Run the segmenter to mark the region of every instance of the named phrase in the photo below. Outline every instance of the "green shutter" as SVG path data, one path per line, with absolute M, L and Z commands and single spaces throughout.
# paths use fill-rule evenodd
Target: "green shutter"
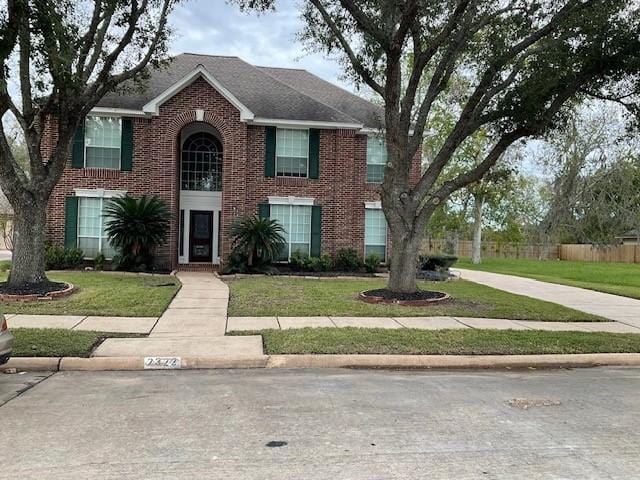
M 320 141 L 320 130 L 316 129 L 309 129 L 309 178 L 314 179 L 319 179 L 319 163 Z
M 69 248 L 73 248 L 77 247 L 77 234 L 78 212 L 78 197 L 72 196 L 68 196 L 65 200 L 65 247 Z
M 312 206 L 311 227 L 311 243 L 310 252 L 311 256 L 318 257 L 321 255 L 321 236 L 322 214 L 322 208 L 318 205 Z
M 260 218 L 264 219 L 266 218 L 270 218 L 270 205 L 267 203 L 260 203 L 258 206 L 258 214 Z
M 121 171 L 132 171 L 133 153 L 133 140 L 133 122 L 132 118 L 124 117 L 122 119 L 121 150 Z
M 267 126 L 269 127 L 265 127 L 265 177 L 275 177 L 275 168 L 276 146 L 276 127 Z
M 72 160 L 71 164 L 72 168 L 84 168 L 84 144 L 85 140 L 84 135 L 84 119 L 78 127 L 74 135 L 72 147 Z

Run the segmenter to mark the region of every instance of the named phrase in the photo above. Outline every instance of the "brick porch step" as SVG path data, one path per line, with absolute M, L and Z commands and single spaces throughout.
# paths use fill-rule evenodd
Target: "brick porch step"
M 177 270 L 179 272 L 214 272 L 219 271 L 219 265 L 208 263 L 189 263 L 187 264 L 182 264 L 178 265 Z

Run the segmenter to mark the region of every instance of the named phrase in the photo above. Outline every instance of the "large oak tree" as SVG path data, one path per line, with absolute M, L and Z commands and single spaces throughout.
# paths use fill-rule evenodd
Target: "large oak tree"
M 540 135 L 562 123 L 570 114 L 571 108 L 588 93 L 609 95 L 613 89 L 638 76 L 640 51 L 638 3 L 618 0 L 304 0 L 303 7 L 304 28 L 300 35 L 310 48 L 336 56 L 345 64 L 346 71 L 381 97 L 384 103 L 384 121 L 382 126 L 388 149 L 388 162 L 381 190 L 382 205 L 388 224 L 392 243 L 389 288 L 400 293 L 416 291 L 415 268 L 416 256 L 427 222 L 437 208 L 454 192 L 482 178 L 511 144 L 525 138 Z M 429 131 L 429 119 L 453 76 L 467 78 L 471 87 L 455 112 L 455 122 L 435 153 L 426 160 L 426 167 L 417 185 L 411 182 L 411 162 Z M 491 148 L 477 164 L 453 178 L 443 179 L 441 175 L 460 147 L 481 128 L 491 136 Z M 242 7 L 263 9 L 275 6 L 273 0 L 238 0 Z
M 0 184 L 15 212 L 13 263 L 9 279 L 11 286 L 21 286 L 46 282 L 44 253 L 47 202 L 68 161 L 74 133 L 84 118 L 105 94 L 116 89 L 127 80 L 144 78 L 146 66 L 159 64 L 166 54 L 168 35 L 167 16 L 178 1 L 172 0 L 0 0 L 0 118 L 3 122 L 0 126 Z M 26 167 L 17 161 L 10 147 L 5 131 L 7 121 L 17 122 L 27 144 L 29 161 Z M 55 140 L 52 150 L 43 155 L 43 140 L 47 133 Z M 53 130 L 45 132 L 48 124 Z

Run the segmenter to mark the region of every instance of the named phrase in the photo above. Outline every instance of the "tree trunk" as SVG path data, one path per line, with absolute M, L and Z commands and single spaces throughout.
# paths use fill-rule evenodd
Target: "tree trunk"
M 403 226 L 398 226 L 391 232 L 392 242 L 392 249 L 390 259 L 390 272 L 388 286 L 389 289 L 395 292 L 406 293 L 412 293 L 417 291 L 416 274 L 416 265 L 419 246 L 422 235 L 416 234 Z
M 472 251 L 472 263 L 477 264 L 481 263 L 482 228 L 482 214 L 484 203 L 483 198 L 476 196 L 474 202 L 474 221 L 473 228 Z
M 8 283 L 12 286 L 21 286 L 43 282 L 48 280 L 45 274 L 45 240 L 46 218 L 46 204 L 40 204 L 36 202 L 26 202 L 19 205 L 17 209 L 14 204 L 15 215 L 14 220 L 14 244 L 11 268 Z

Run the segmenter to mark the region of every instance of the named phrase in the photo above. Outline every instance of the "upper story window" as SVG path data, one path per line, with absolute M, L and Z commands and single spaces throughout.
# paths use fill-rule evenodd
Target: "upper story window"
M 182 147 L 181 162 L 181 189 L 195 191 L 222 191 L 222 172 L 223 150 L 221 142 L 212 134 L 208 132 L 199 132 L 193 134 L 186 139 Z
M 121 118 L 115 117 L 110 117 L 88 116 L 85 122 L 85 134 L 84 138 L 85 150 L 85 162 L 84 167 L 89 168 L 116 169 L 121 169 L 121 157 L 122 123 Z
M 309 131 L 307 130 L 278 128 L 276 132 L 276 149 L 275 170 L 276 176 L 295 177 L 308 177 L 309 154 Z
M 382 183 L 384 178 L 384 170 L 387 163 L 387 152 L 386 143 L 384 139 L 377 136 L 369 136 L 367 140 L 366 176 L 366 181 L 370 183 Z

